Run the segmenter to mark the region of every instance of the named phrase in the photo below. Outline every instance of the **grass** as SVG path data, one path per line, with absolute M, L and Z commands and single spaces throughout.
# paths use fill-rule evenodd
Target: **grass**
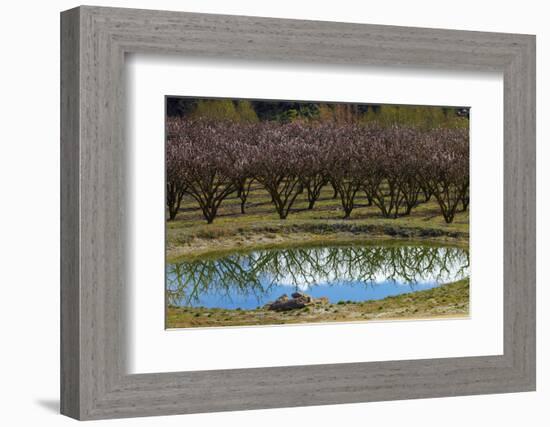
M 396 218 L 383 218 L 376 206 L 367 206 L 365 194 L 358 194 L 356 205 L 349 219 L 344 219 L 339 199 L 332 199 L 332 187 L 325 186 L 313 210 L 308 210 L 305 194 L 300 195 L 287 218 L 282 221 L 277 215 L 267 192 L 256 184 L 249 196 L 245 214 L 240 213 L 240 200 L 234 195 L 224 201 L 213 224 L 207 224 L 194 200 L 186 196 L 175 221 L 167 221 L 166 234 L 167 239 L 166 252 L 167 262 L 211 258 L 230 253 L 281 247 L 362 244 L 403 244 L 403 240 L 466 247 L 469 241 L 469 211 L 458 212 L 453 223 L 447 224 L 440 213 L 438 205 L 434 200 L 418 205 L 410 215 Z M 286 312 L 275 312 L 260 307 L 255 310 L 234 310 L 218 308 L 168 307 L 166 315 L 167 328 L 268 325 L 300 323 L 368 321 L 374 320 L 449 317 L 466 317 L 469 312 L 469 283 L 468 279 L 431 289 L 387 298 L 377 301 L 354 302 L 346 301 L 320 306 L 310 306 L 303 309 Z
M 375 206 L 367 206 L 365 194 L 358 194 L 355 207 L 349 219 L 342 219 L 343 213 L 339 199 L 332 199 L 332 187 L 325 186 L 313 210 L 308 210 L 305 193 L 299 196 L 286 220 L 279 219 L 266 191 L 258 185 L 254 185 L 248 200 L 245 214 L 240 214 L 240 199 L 233 195 L 224 201 L 213 224 L 207 224 L 196 202 L 190 197 L 186 196 L 175 221 L 167 221 L 167 258 L 169 262 L 184 258 L 203 256 L 241 249 L 266 248 L 310 242 L 325 242 L 344 241 L 351 242 L 358 239 L 389 239 L 398 238 L 467 244 L 469 233 L 468 211 L 458 213 L 453 223 L 446 224 L 435 201 L 421 204 L 414 209 L 410 215 L 397 218 L 384 218 Z
M 233 310 L 217 308 L 189 307 L 168 307 L 166 323 L 167 328 L 182 328 L 228 326 L 246 326 L 328 322 L 350 322 L 380 320 L 446 318 L 454 318 L 467 317 L 469 313 L 469 280 L 465 279 L 454 283 L 443 285 L 433 289 L 409 293 L 377 300 L 360 302 L 342 301 L 337 303 L 320 306 L 310 306 L 302 309 L 285 312 L 276 312 L 261 308 L 253 310 Z

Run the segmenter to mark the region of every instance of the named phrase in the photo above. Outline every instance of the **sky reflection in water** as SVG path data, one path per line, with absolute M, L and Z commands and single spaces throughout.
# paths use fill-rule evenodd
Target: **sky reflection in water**
M 283 294 L 289 295 L 296 291 L 302 291 L 314 297 L 327 297 L 332 304 L 341 301 L 361 301 L 382 299 L 388 296 L 428 289 L 468 277 L 469 273 L 469 251 L 460 248 L 423 246 L 333 246 L 263 250 L 246 253 L 236 253 L 220 258 L 167 264 L 167 302 L 172 305 L 232 309 L 253 309 L 274 300 Z

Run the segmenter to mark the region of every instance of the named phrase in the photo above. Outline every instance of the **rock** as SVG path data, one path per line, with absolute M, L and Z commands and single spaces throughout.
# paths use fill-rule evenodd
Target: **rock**
M 269 303 L 265 306 L 266 309 L 276 311 L 287 311 L 291 310 L 304 308 L 304 307 L 316 304 L 328 304 L 328 298 L 323 297 L 316 299 L 304 293 L 296 292 L 291 295 L 291 299 L 290 300 L 286 294 L 282 295 L 273 302 Z
M 322 305 L 328 305 L 329 303 L 329 301 L 327 297 L 321 297 L 315 300 L 315 304 Z
M 285 294 L 281 295 L 276 301 L 277 302 L 285 302 L 289 300 L 288 296 Z
M 298 292 L 296 292 L 290 295 L 294 299 L 299 300 L 297 299 L 302 300 L 308 303 L 312 301 L 312 298 L 309 296 L 305 294 Z

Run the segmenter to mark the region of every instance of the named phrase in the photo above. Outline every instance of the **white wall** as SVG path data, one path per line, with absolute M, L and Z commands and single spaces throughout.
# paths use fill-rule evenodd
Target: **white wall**
M 63 426 L 72 421 L 58 415 L 59 296 L 59 11 L 76 6 L 78 1 L 49 1 L 4 2 L 1 17 L 2 63 L 0 67 L 0 151 L 0 257 L 2 261 L 0 271 L 1 361 L 3 369 L 0 379 L 1 423 L 10 426 L 26 425 Z M 550 114 L 548 80 L 550 72 L 550 29 L 544 2 L 532 0 L 512 1 L 363 1 L 341 0 L 333 2 L 284 0 L 268 2 L 256 0 L 120 1 L 95 1 L 99 5 L 310 19 L 537 34 L 538 76 L 538 215 L 539 220 L 538 317 L 538 393 L 528 393 L 344 405 L 110 421 L 111 425 L 129 426 L 162 425 L 214 426 L 301 425 L 333 426 L 351 424 L 463 427 L 485 423 L 502 426 L 549 425 L 550 375 L 547 364 L 550 335 L 546 326 L 550 315 L 542 310 L 549 294 L 542 284 L 550 277 L 541 268 L 548 255 L 548 244 L 542 241 L 549 232 L 543 221 L 548 212 L 549 172 L 541 168 L 550 150 L 541 143 L 549 138 L 549 127 L 545 120 Z

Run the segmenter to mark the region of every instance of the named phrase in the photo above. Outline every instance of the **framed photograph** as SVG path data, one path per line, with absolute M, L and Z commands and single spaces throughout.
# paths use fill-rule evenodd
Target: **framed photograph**
M 383 26 L 83 6 L 61 14 L 61 248 L 61 412 L 81 420 L 329 404 L 535 390 L 535 36 Z
M 216 98 L 186 98 L 166 96 L 166 190 L 166 328 L 242 326 L 423 318 L 452 318 L 469 316 L 469 107 L 414 106 Z

